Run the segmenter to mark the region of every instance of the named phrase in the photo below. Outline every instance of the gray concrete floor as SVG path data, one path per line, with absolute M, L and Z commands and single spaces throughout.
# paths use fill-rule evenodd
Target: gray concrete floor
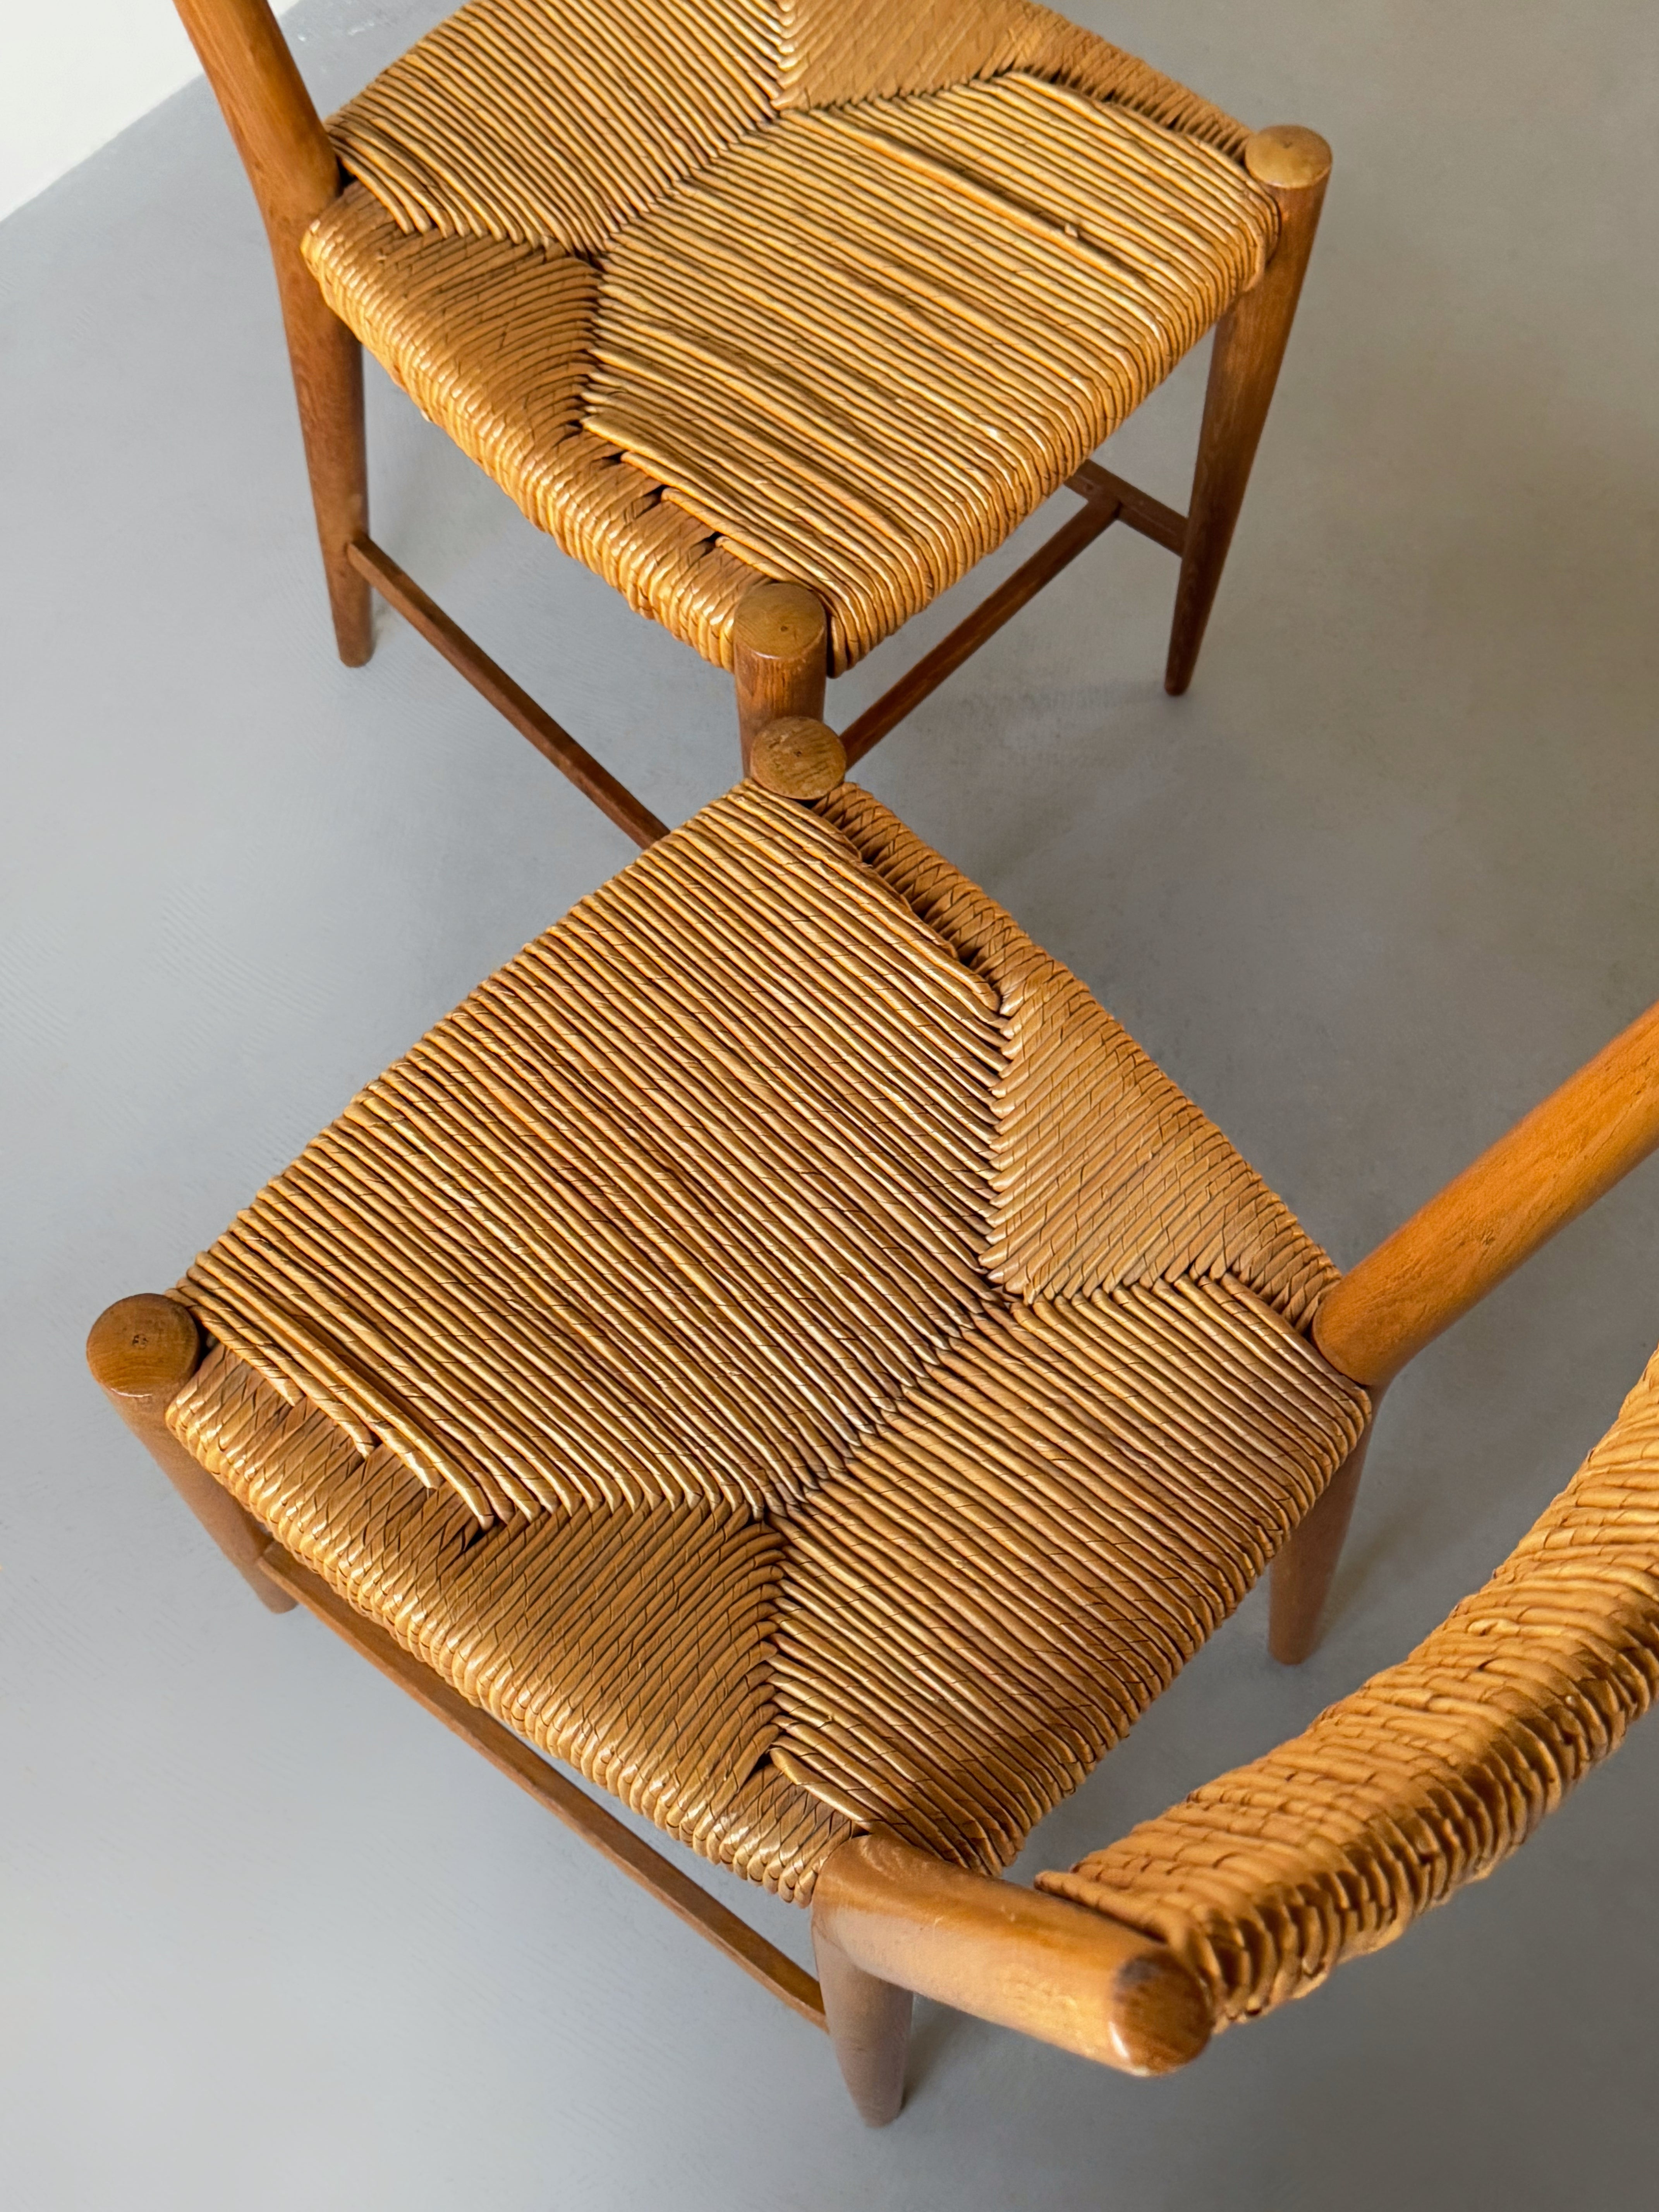
M 1141 2084 L 923 2006 L 908 2111 L 884 2136 L 859 2130 L 822 2045 L 309 1622 L 260 1614 L 93 1393 L 80 1361 L 88 1322 L 115 1295 L 167 1284 L 269 1173 L 463 990 L 628 857 L 617 835 L 394 621 L 363 672 L 332 659 L 268 271 L 251 200 L 201 87 L 183 93 L 0 229 L 4 311 L 6 863 L 4 1707 L 6 1977 L 0 2187 L 16 2212 L 531 2211 L 531 2208 L 1165 2208 L 1602 2207 L 1652 2201 L 1659 1732 L 1641 1732 L 1513 1864 L 1376 1959 L 1163 2084 Z M 1144 540 L 1111 536 L 872 758 L 869 781 L 1085 976 L 1346 1263 L 1659 992 L 1656 823 L 1659 70 L 1651 10 L 1529 0 L 1503 7 L 1127 1 L 1088 19 L 1246 116 L 1312 121 L 1338 148 L 1338 172 L 1296 342 L 1194 691 L 1176 704 L 1158 686 L 1174 568 Z M 1259 1594 L 1032 1846 L 1027 1864 L 1060 1863 L 1285 1735 L 1407 1647 L 1498 1560 L 1607 1423 L 1659 1332 L 1659 1168 L 1647 1168 L 1419 1364 L 1389 1400 L 1324 1650 L 1298 1674 L 1267 1662 Z M 394 552 L 665 817 L 678 820 L 729 781 L 735 760 L 726 684 L 556 553 L 373 372 L 375 526 Z M 429 20 L 410 0 L 307 0 L 299 52 L 327 106 Z M 1190 363 L 1114 443 L 1115 465 L 1183 498 L 1202 367 Z M 957 613 L 961 593 L 831 694 L 843 720 Z M 800 1951 L 803 1917 L 709 1873 L 759 1923 Z

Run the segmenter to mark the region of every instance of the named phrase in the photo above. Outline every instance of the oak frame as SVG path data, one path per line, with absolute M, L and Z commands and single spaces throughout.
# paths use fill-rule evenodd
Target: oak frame
M 460 673 L 641 848 L 662 833 L 662 824 L 521 690 L 370 538 L 361 343 L 326 304 L 299 250 L 302 234 L 344 188 L 345 177 L 267 0 L 174 0 L 245 165 L 267 232 L 280 295 L 337 648 L 347 665 L 363 665 L 373 653 L 370 588 L 411 621 Z M 1173 696 L 1189 686 L 1282 362 L 1323 201 L 1331 155 L 1322 138 L 1295 126 L 1273 126 L 1247 142 L 1244 165 L 1279 207 L 1280 238 L 1265 275 L 1216 325 L 1188 515 L 1180 514 L 1089 462 L 1067 481 L 1085 504 L 1017 572 L 848 728 L 848 761 L 860 759 L 1100 534 L 1119 520 L 1177 555 L 1182 563 L 1164 683 Z M 744 744 L 765 712 L 821 715 L 826 666 L 797 673 L 794 690 L 769 700 L 746 697 L 751 672 L 733 645 Z

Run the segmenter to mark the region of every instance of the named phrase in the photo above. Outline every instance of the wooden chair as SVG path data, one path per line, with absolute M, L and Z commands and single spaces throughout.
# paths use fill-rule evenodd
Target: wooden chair
M 1025 0 L 471 0 L 322 125 L 264 0 L 177 0 L 253 184 L 274 255 L 339 652 L 354 666 L 371 653 L 370 590 L 377 591 L 641 846 L 663 825 L 489 659 L 368 536 L 360 342 L 542 529 L 708 659 L 735 672 L 744 748 L 771 714 L 822 713 L 825 685 L 957 580 L 1064 485 L 1084 502 L 1041 550 L 843 733 L 855 762 L 1106 528 L 1121 520 L 1181 560 L 1165 687 L 1182 693 L 1191 678 L 1287 342 L 1330 167 L 1324 141 L 1293 126 L 1252 133 L 1176 82 Z M 1184 517 L 1096 465 L 1089 456 L 1213 325 L 1216 333 L 1189 511 Z
M 784 718 L 759 732 L 750 779 L 661 841 L 491 978 L 357 1098 L 163 1296 L 123 1299 L 92 1330 L 90 1364 L 113 1401 L 267 1605 L 304 1604 L 806 2018 L 829 2026 L 860 2111 L 875 2124 L 897 2111 L 913 1990 L 1142 2073 L 1190 2059 L 1215 2026 L 1296 1994 L 1500 1857 L 1644 1704 L 1659 1664 L 1654 1370 L 1575 1485 L 1496 1579 L 1414 1656 L 1277 1752 L 1030 1893 L 998 1880 L 1036 1821 L 1078 1784 L 1273 1561 L 1272 1649 L 1291 1662 L 1311 1648 L 1382 1388 L 1405 1362 L 1659 1142 L 1659 1008 L 1638 1022 L 1347 1276 L 1085 989 L 845 773 L 843 749 L 822 722 Z M 558 1759 L 701 1854 L 815 1911 L 816 1984 L 550 1763 Z

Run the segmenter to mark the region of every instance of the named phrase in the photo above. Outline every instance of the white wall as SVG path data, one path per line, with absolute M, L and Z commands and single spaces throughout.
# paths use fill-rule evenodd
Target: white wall
M 170 0 L 0 0 L 0 219 L 30 199 L 198 73 L 194 54 Z

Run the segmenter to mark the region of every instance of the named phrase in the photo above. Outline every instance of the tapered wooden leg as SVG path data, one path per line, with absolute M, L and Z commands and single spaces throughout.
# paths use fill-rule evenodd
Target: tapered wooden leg
M 119 1301 L 100 1315 L 88 1337 L 87 1355 L 91 1372 L 130 1429 L 144 1444 L 201 1523 L 266 1607 L 276 1613 L 292 1609 L 295 1601 L 264 1574 L 258 1561 L 270 1539 L 252 1517 L 193 1458 L 166 1425 L 166 1410 L 200 1364 L 204 1346 L 195 1316 L 179 1302 L 159 1295 L 139 1295 Z
M 1304 1520 L 1296 1528 L 1274 1560 L 1271 1571 L 1268 1648 L 1271 1657 L 1285 1665 L 1301 1664 L 1316 1647 L 1324 1609 L 1352 1516 L 1375 1422 L 1378 1392 L 1373 1392 L 1372 1422 Z
M 351 666 L 366 662 L 372 650 L 371 586 L 347 560 L 347 548 L 368 530 L 361 352 L 357 341 L 327 307 L 301 256 L 301 241 L 313 222 L 336 199 L 344 183 L 337 156 L 267 0 L 174 0 L 240 154 L 265 226 L 276 276 L 339 654 Z
M 750 589 L 738 608 L 732 629 L 733 670 L 744 771 L 748 772 L 755 736 L 769 720 L 782 717 L 822 718 L 828 671 L 828 623 L 824 607 L 815 593 L 799 584 L 770 580 Z
M 1281 228 L 1277 248 L 1260 283 L 1238 300 L 1216 328 L 1165 679 L 1166 691 L 1182 695 L 1191 681 L 1287 343 L 1320 216 L 1331 162 L 1330 149 L 1317 134 L 1293 126 L 1275 126 L 1253 135 L 1244 148 L 1245 167 L 1278 204 Z
M 367 463 L 362 353 L 359 341 L 328 307 L 310 273 L 298 259 L 290 271 L 277 268 L 283 315 L 316 520 L 339 658 L 349 666 L 361 665 L 369 659 L 373 647 L 371 586 L 348 558 L 351 544 L 367 535 L 368 522 Z
M 884 2126 L 896 2118 L 902 2104 L 913 2002 L 912 1992 L 884 1981 L 854 1965 L 834 1941 L 815 1927 L 813 1942 L 824 2012 L 842 2074 L 861 2118 L 871 2128 Z

